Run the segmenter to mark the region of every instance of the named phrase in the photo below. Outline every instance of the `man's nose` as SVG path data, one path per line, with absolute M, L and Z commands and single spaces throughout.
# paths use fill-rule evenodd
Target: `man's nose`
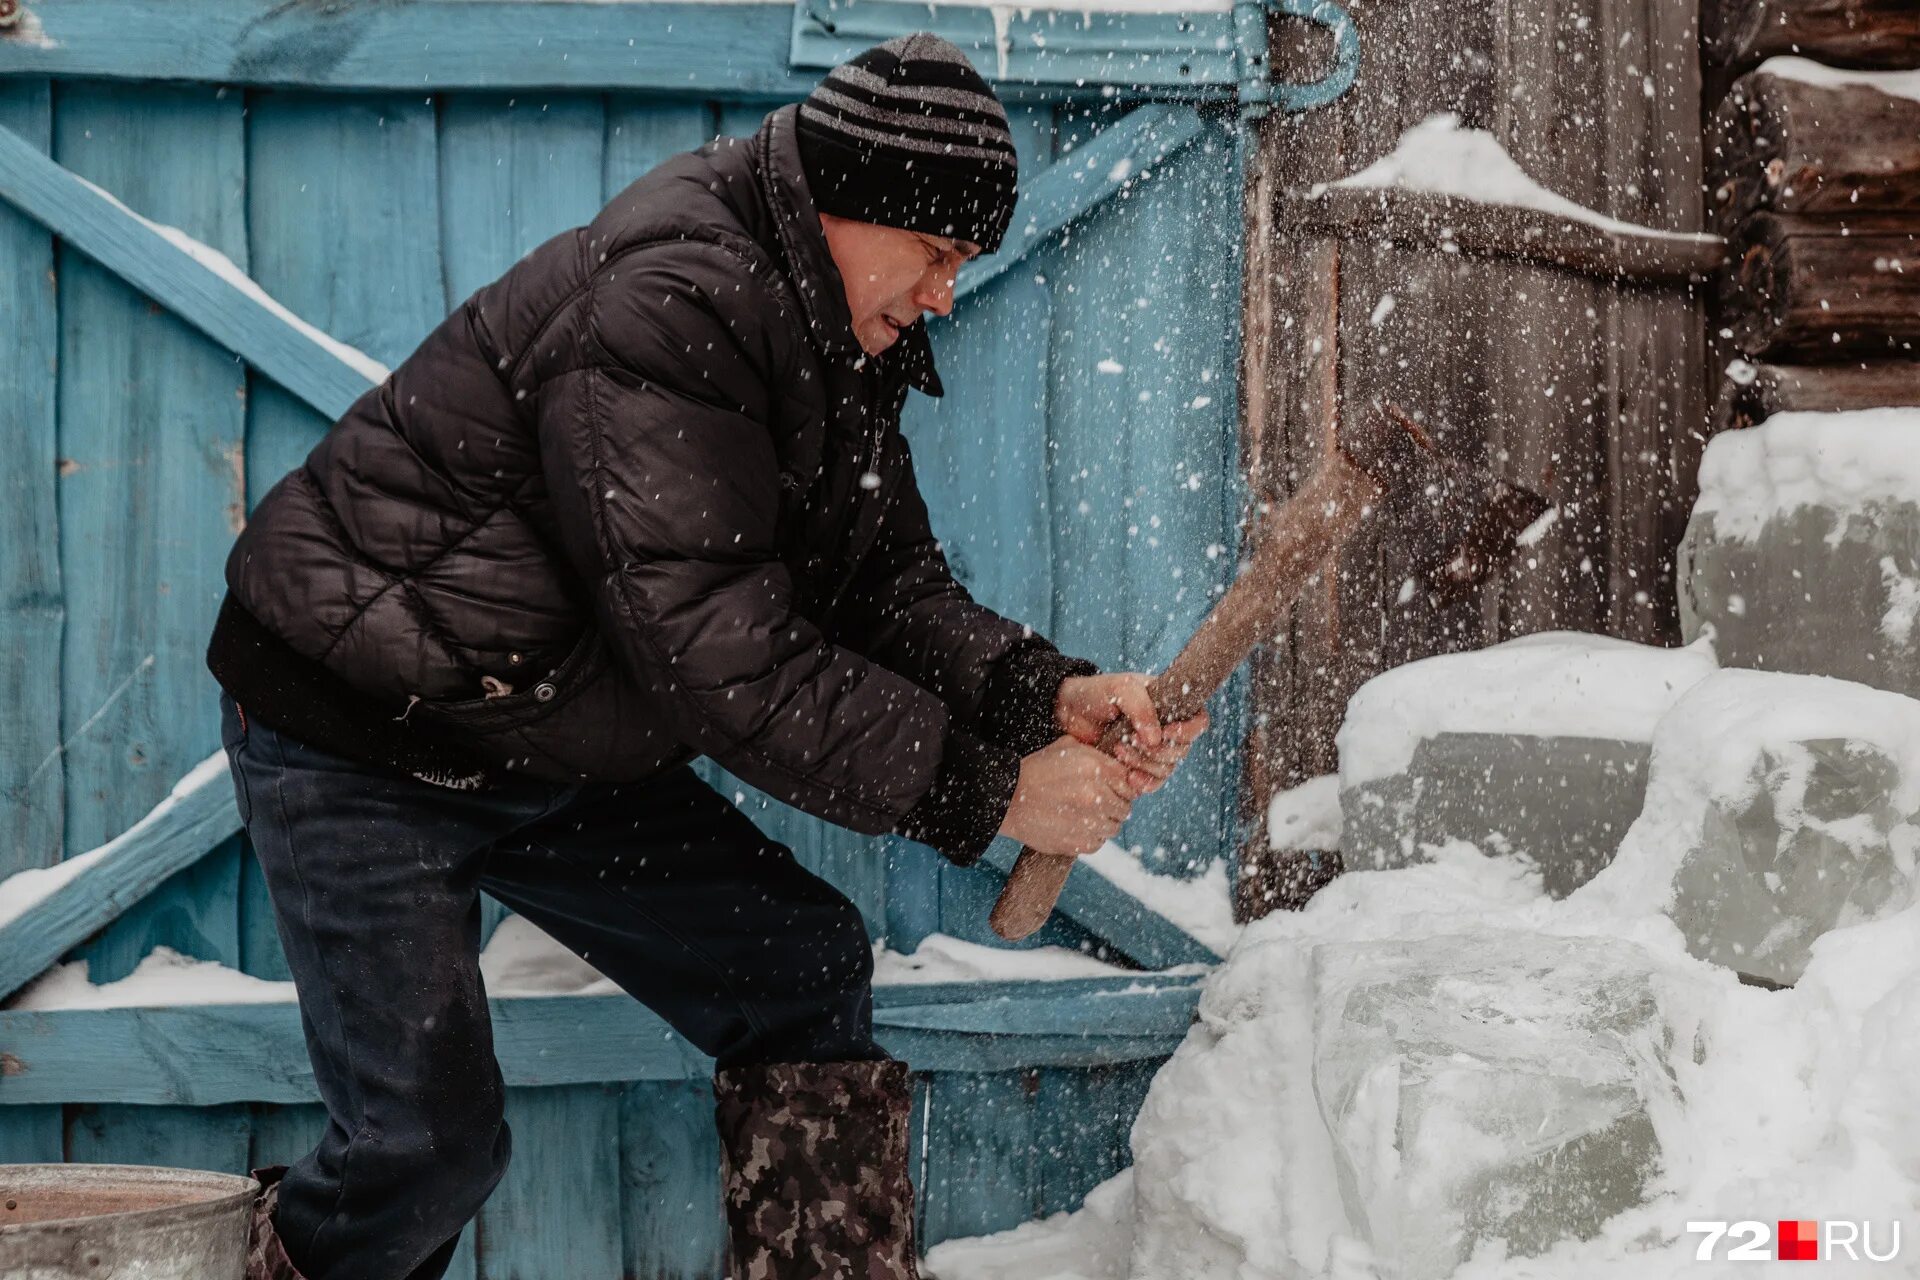
M 920 289 L 915 292 L 914 300 L 921 308 L 942 316 L 950 314 L 953 304 L 954 274 L 947 270 L 938 270 L 923 278 Z

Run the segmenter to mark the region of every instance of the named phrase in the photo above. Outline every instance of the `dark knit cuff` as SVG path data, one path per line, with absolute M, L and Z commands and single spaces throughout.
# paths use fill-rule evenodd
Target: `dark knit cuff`
M 1016 643 L 993 667 L 985 683 L 975 725 L 990 739 L 1024 756 L 1048 745 L 1064 733 L 1058 722 L 1056 710 L 1060 685 L 1066 677 L 1098 675 L 1099 668 L 1090 661 L 1066 656 L 1041 636 L 1030 636 Z
M 1005 747 L 989 743 L 950 723 L 947 730 L 943 754 L 934 782 L 895 828 L 896 833 L 930 846 L 961 867 L 977 862 L 999 831 L 1019 781 L 1020 758 Z

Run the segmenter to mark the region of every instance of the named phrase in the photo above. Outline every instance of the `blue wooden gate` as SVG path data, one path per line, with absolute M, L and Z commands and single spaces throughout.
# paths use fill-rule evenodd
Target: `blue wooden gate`
M 1023 197 L 1007 247 L 962 278 L 963 300 L 934 335 L 950 395 L 911 406 L 908 425 L 935 520 L 959 575 L 984 600 L 1112 669 L 1164 664 L 1235 563 L 1240 173 L 1231 103 L 1264 93 L 1264 13 L 1005 15 L 895 3 L 565 3 L 534 0 L 348 0 L 328 6 L 235 0 L 31 0 L 0 33 L 0 400 L 8 447 L 0 455 L 0 877 L 89 855 L 77 873 L 0 931 L 0 998 L 62 959 L 86 958 L 95 983 L 121 978 L 157 945 L 273 980 L 286 976 L 264 890 L 243 843 L 218 745 L 216 690 L 202 663 L 228 547 L 255 500 L 308 451 L 338 413 L 468 294 L 661 159 L 719 133 L 744 133 L 845 55 L 895 32 L 930 26 L 961 41 L 1008 93 L 1023 161 Z M 497 999 L 495 1023 L 517 1145 L 513 1169 L 468 1235 L 455 1276 L 716 1276 L 719 1232 L 705 1062 L 624 996 Z M 923 1241 L 999 1228 L 1067 1205 L 1127 1161 L 1126 1133 L 1155 1064 L 1178 1043 L 1194 1007 L 1192 978 L 886 988 L 877 999 L 883 1040 L 920 1073 Z M 292 1007 L 264 1004 L 0 1012 L 0 1160 L 127 1160 L 236 1170 L 303 1152 L 322 1122 Z M 959 870 L 918 845 L 852 836 L 738 789 L 755 817 L 861 905 L 875 937 L 906 951 L 935 931 L 978 940 L 1012 850 Z M 1238 697 L 1218 709 L 1209 745 L 1122 833 L 1150 867 L 1181 875 L 1233 849 Z M 1200 942 L 1081 867 L 1039 943 L 1078 945 L 1145 970 L 1214 957 Z

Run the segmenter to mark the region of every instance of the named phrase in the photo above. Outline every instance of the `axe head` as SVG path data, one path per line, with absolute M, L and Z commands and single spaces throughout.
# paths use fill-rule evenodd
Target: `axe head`
M 1424 430 L 1398 407 L 1379 403 L 1372 414 L 1357 415 L 1341 423 L 1336 441 L 1343 454 L 1383 489 L 1383 513 L 1408 540 L 1431 588 L 1444 592 L 1457 591 L 1484 582 L 1515 555 L 1518 537 L 1551 509 L 1551 504 L 1539 494 L 1442 455 Z

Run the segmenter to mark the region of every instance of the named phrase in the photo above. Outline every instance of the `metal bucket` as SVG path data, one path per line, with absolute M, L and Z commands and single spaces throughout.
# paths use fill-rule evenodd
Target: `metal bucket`
M 250 1177 L 152 1166 L 75 1164 L 0 1165 L 0 1278 L 19 1280 L 243 1280 L 251 1209 L 261 1187 Z

